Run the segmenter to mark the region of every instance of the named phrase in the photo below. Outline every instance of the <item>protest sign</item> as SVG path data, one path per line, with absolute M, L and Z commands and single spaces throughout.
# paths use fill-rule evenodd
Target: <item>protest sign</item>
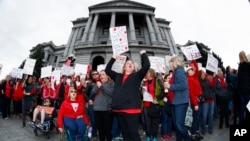
M 33 71 L 35 66 L 36 60 L 35 59 L 27 58 L 25 62 L 24 68 L 23 69 L 25 74 L 33 75 Z
M 13 68 L 12 72 L 11 73 L 11 77 L 16 78 L 22 79 L 23 73 L 23 69 Z
M 206 67 L 206 69 L 210 71 L 215 72 L 217 73 L 218 67 L 218 60 L 214 57 L 212 55 L 208 54 L 207 62 Z
M 50 65 L 51 66 L 42 67 L 41 70 L 41 78 L 50 77 L 51 77 L 52 70 L 52 66 Z
M 64 75 L 69 76 L 73 74 L 73 67 L 68 66 L 64 64 L 62 67 L 61 71 L 61 75 Z
M 123 55 L 118 55 L 120 56 L 117 56 L 116 60 L 112 67 L 112 70 L 118 72 L 118 73 L 122 73 L 122 69 L 126 61 L 126 59 L 127 57 Z
M 106 64 L 101 64 L 97 66 L 97 71 L 99 72 L 103 70 L 105 70 L 106 66 Z
M 196 45 L 196 44 L 193 45 L 181 47 L 181 49 L 188 61 L 189 60 L 194 60 L 202 57 Z
M 120 26 L 118 27 L 114 27 L 110 28 L 110 36 L 112 45 L 113 53 L 114 54 L 121 54 L 128 51 L 129 50 L 127 37 L 127 33 L 126 26 Z
M 154 56 L 149 56 L 150 66 L 153 70 L 154 69 L 155 72 L 161 73 L 165 73 L 166 72 L 166 68 L 165 63 L 166 65 L 165 60 L 165 58 Z
M 87 70 L 88 66 L 87 64 L 76 64 L 74 70 L 74 71 L 76 75 L 83 74 L 87 74 Z

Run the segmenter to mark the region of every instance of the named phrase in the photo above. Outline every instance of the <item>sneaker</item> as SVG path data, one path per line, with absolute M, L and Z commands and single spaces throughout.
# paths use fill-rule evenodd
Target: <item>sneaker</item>
M 33 128 L 35 128 L 36 127 L 35 122 L 31 121 L 27 123 L 29 124 L 28 125 Z
M 36 126 L 36 127 L 42 130 L 44 129 L 44 128 L 43 124 L 39 124 L 37 125 Z
M 166 140 L 170 137 L 167 135 L 162 135 L 161 138 L 162 140 Z
M 8 120 L 8 117 L 3 118 L 6 120 Z

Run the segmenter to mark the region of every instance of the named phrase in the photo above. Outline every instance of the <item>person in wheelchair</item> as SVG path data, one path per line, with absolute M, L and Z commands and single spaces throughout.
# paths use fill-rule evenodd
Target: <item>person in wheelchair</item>
M 68 94 L 68 99 L 66 99 L 63 101 L 58 113 L 58 128 L 61 133 L 63 133 L 63 129 L 64 130 L 67 130 L 69 133 L 68 137 L 73 141 L 82 141 L 83 139 L 83 135 L 90 123 L 87 115 L 85 109 L 84 102 L 85 101 L 78 97 L 77 96 L 77 92 L 75 87 L 74 86 L 70 86 Z
M 48 98 L 44 100 L 43 105 L 39 105 L 34 109 L 33 113 L 33 117 L 32 122 L 31 120 L 28 124 L 33 128 L 37 128 L 36 127 L 42 130 L 44 130 L 44 124 L 45 122 L 49 122 L 53 119 L 52 118 L 56 116 L 56 110 L 55 112 L 54 107 L 50 107 L 52 106 L 51 102 L 52 101 Z M 41 122 L 36 122 L 39 121 Z

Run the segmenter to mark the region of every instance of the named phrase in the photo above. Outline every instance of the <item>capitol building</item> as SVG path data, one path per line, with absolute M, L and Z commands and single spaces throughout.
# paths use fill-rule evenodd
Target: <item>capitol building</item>
M 41 43 L 31 49 L 30 52 L 31 54 L 37 46 L 43 47 L 45 55 L 43 60 L 46 65 L 51 65 L 55 68 L 60 67 L 65 63 L 69 55 L 74 54 L 75 58 L 76 58 L 75 63 L 84 64 L 91 64 L 93 70 L 97 70 L 97 65 L 102 64 L 106 64 L 113 55 L 109 29 L 111 27 L 126 26 L 128 39 L 129 51 L 122 54 L 127 56 L 130 59 L 134 60 L 137 64 L 141 64 L 140 59 L 139 51 L 143 49 L 146 50 L 148 55 L 162 57 L 173 54 L 180 54 L 181 50 L 177 46 L 172 35 L 171 30 L 169 26 L 170 22 L 163 18 L 158 18 L 155 14 L 155 7 L 141 3 L 129 0 L 112 0 L 109 1 L 90 6 L 88 7 L 89 11 L 89 17 L 83 17 L 75 19 L 72 23 L 73 25 L 71 33 L 66 44 L 61 46 L 56 46 L 52 41 Z

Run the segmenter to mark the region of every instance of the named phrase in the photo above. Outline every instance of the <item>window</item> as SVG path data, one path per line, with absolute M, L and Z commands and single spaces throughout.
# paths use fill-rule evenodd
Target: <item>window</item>
M 58 56 L 55 56 L 54 61 L 54 63 L 57 63 Z
M 105 35 L 109 35 L 109 28 L 107 27 L 103 27 L 103 33 L 101 34 Z
M 141 31 L 139 27 L 135 27 L 135 34 L 137 35 L 141 35 Z
M 47 58 L 47 61 L 49 61 L 50 57 L 50 53 Z

